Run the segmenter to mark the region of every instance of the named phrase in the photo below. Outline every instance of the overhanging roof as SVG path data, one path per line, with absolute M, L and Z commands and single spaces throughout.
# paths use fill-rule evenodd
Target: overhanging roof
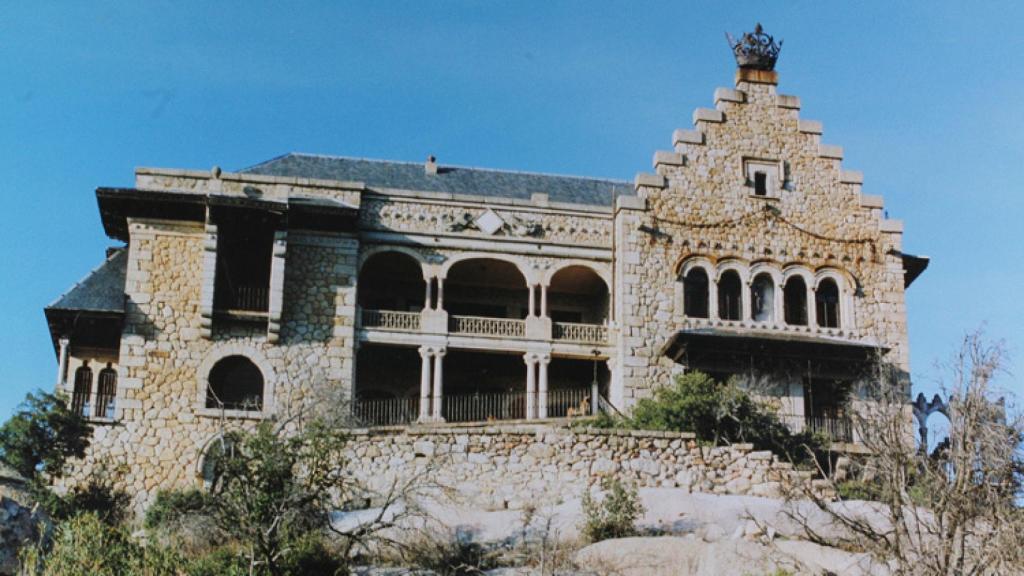
M 681 330 L 671 336 L 661 350 L 662 354 L 676 360 L 686 355 L 690 361 L 740 356 L 760 358 L 839 362 L 871 362 L 888 352 L 888 348 L 866 342 L 803 333 L 768 330 L 713 328 L 696 328 Z
M 904 284 L 905 288 L 909 287 L 914 280 L 926 270 L 930 262 L 928 257 L 912 255 L 900 252 L 904 271 Z
M 46 311 L 91 312 L 119 314 L 124 312 L 125 302 L 124 292 L 127 261 L 127 250 L 122 248 L 113 250 L 107 259 L 66 292 L 45 308 Z

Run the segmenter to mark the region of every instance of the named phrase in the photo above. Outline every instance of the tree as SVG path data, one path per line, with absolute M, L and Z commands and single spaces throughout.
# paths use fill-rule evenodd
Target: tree
M 62 476 L 66 462 L 70 459 L 83 457 L 89 444 L 92 430 L 85 418 L 69 408 L 66 401 L 62 395 L 40 392 L 28 394 L 16 414 L 0 427 L 0 459 L 30 481 L 50 480 Z
M 906 391 L 895 371 L 880 363 L 866 395 L 870 400 L 856 413 L 854 425 L 870 455 L 861 466 L 860 475 L 880 505 L 862 505 L 831 501 L 809 492 L 805 494 L 837 529 L 826 536 L 809 528 L 816 523 L 796 506 L 789 514 L 804 526 L 809 537 L 824 544 L 866 551 L 897 575 L 965 575 L 1018 574 L 1024 572 L 1024 552 L 1020 536 L 1024 531 L 1024 511 L 1019 507 L 1024 460 L 1020 451 L 1024 430 L 1019 415 L 1008 414 L 1002 402 L 997 400 L 994 381 L 1005 365 L 1004 345 L 988 343 L 979 331 L 966 336 L 947 368 L 951 382 L 944 385 L 949 398 L 949 445 L 931 455 L 915 449 Z

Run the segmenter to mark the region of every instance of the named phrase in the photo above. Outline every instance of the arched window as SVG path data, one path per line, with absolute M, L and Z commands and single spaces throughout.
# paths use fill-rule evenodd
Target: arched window
M 86 417 L 90 416 L 90 399 L 92 391 L 93 371 L 88 365 L 88 361 L 85 361 L 82 366 L 76 370 L 74 384 L 72 400 L 72 409 L 77 413 Z
M 752 312 L 751 319 L 758 322 L 772 322 L 774 319 L 774 306 L 775 288 L 773 278 L 768 274 L 763 273 L 757 275 L 754 279 L 751 285 L 751 302 Z
M 839 290 L 835 281 L 830 278 L 825 278 L 819 284 L 815 294 L 817 323 L 822 327 L 827 328 L 836 328 L 840 327 L 840 303 Z
M 262 373 L 256 365 L 246 357 L 234 355 L 226 357 L 217 362 L 211 370 L 208 379 L 206 407 L 233 410 L 245 410 L 258 411 L 263 409 L 263 395 L 264 381 Z
M 719 318 L 723 320 L 740 320 L 742 316 L 741 294 L 742 284 L 738 273 L 733 270 L 728 270 L 723 273 L 720 278 L 718 284 L 718 306 Z
M 709 282 L 707 273 L 703 268 L 695 267 L 687 273 L 684 279 L 684 313 L 686 317 L 701 318 L 708 318 L 709 314 Z
M 117 376 L 117 372 L 112 368 L 111 363 L 107 363 L 106 367 L 99 372 L 95 417 L 113 418 L 114 414 Z
M 806 284 L 803 278 L 798 275 L 794 275 L 786 283 L 784 289 L 784 314 L 786 324 L 793 325 L 807 325 L 808 321 L 807 316 L 807 293 Z

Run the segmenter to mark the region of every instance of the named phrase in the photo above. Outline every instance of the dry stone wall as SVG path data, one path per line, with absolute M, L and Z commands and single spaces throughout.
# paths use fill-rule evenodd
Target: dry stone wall
M 753 451 L 749 443 L 717 448 L 697 445 L 692 434 L 684 433 L 572 428 L 566 426 L 511 424 L 500 426 L 382 428 L 355 431 L 347 452 L 352 475 L 373 490 L 384 494 L 395 482 L 418 476 L 449 489 L 466 503 L 487 509 L 522 508 L 528 505 L 546 505 L 577 497 L 605 477 L 613 475 L 641 487 L 679 487 L 695 492 L 779 497 L 789 487 L 812 482 L 810 473 L 796 470 L 767 451 Z

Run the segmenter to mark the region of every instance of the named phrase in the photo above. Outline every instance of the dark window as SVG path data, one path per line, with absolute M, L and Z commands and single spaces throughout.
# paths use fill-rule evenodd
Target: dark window
M 220 310 L 264 312 L 269 311 L 269 292 L 271 265 L 275 226 L 267 214 L 246 210 L 224 211 L 218 220 L 218 236 L 214 308 Z
M 754 175 L 754 182 L 755 194 L 759 196 L 763 196 L 767 195 L 767 173 L 758 171 Z
M 707 318 L 709 314 L 709 281 L 706 272 L 701 268 L 694 268 L 684 277 L 684 313 L 686 317 L 703 318 Z
M 751 285 L 751 296 L 752 320 L 760 322 L 771 322 L 774 318 L 774 283 L 770 275 L 766 274 L 759 274 L 755 278 Z
M 817 322 L 819 326 L 827 328 L 838 328 L 840 325 L 840 313 L 839 292 L 838 287 L 834 280 L 826 278 L 819 284 L 815 294 Z
M 231 410 L 248 410 L 257 411 L 262 410 L 264 381 L 263 376 L 258 367 L 250 360 L 242 356 L 229 356 L 216 363 L 209 373 L 206 408 L 221 408 Z
M 93 372 L 86 361 L 83 365 L 76 370 L 74 384 L 72 400 L 72 409 L 77 413 L 86 417 L 90 416 L 90 401 L 92 390 Z
M 720 278 L 718 284 L 718 311 L 720 319 L 727 320 L 739 320 L 742 318 L 741 291 L 741 281 L 737 272 L 730 270 L 723 273 Z
M 798 276 L 793 276 L 786 283 L 784 289 L 784 302 L 785 322 L 790 325 L 807 325 L 807 303 L 806 284 L 802 277 Z
M 110 363 L 99 373 L 95 417 L 113 418 L 114 414 L 117 376 L 117 372 L 112 368 Z
M 550 316 L 553 322 L 574 323 L 583 323 L 583 317 L 582 312 L 577 311 L 559 310 L 550 310 Z

